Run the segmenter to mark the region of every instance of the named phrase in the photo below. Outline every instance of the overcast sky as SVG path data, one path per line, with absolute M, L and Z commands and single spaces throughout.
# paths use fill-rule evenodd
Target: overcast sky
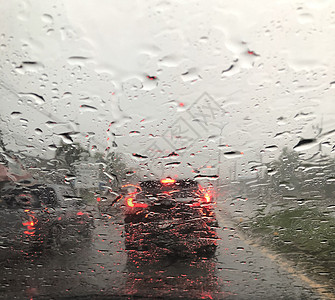
M 184 169 L 188 162 L 193 166 L 188 169 L 217 164 L 219 159 L 222 166 L 233 166 L 236 160 L 239 173 L 247 172 L 254 161 L 266 160 L 277 157 L 283 146 L 293 148 L 301 138 L 314 138 L 321 123 L 324 132 L 334 129 L 335 123 L 335 61 L 332 56 L 335 40 L 335 3 L 331 1 L 193 1 L 73 0 L 9 1 L 1 0 L 0 41 L 1 127 L 12 133 L 7 141 L 12 148 L 51 157 L 53 144 L 58 145 L 61 139 L 70 142 L 60 133 L 77 132 L 73 139 L 87 142 L 88 148 L 95 144 L 101 151 L 115 140 L 119 151 L 149 156 L 150 151 L 166 155 L 177 149 L 186 148 L 179 153 Z M 322 150 L 330 152 L 335 136 L 325 135 L 318 142 L 330 142 Z M 309 156 L 319 148 L 317 144 L 306 150 Z M 179 161 L 176 157 L 161 160 L 164 164 Z M 237 151 L 235 156 L 223 155 L 230 151 Z M 137 163 L 144 164 L 149 160 L 139 158 Z M 150 168 L 158 162 L 151 159 Z

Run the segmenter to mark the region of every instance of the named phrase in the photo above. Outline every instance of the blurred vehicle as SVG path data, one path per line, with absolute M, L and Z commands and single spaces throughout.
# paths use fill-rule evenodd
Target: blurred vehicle
M 178 180 L 170 178 L 166 178 L 159 181 L 150 180 L 141 182 L 138 186 L 130 185 L 123 186 L 128 190 L 125 200 L 125 245 L 127 250 L 151 250 L 164 251 L 173 255 L 184 256 L 195 255 L 193 254 L 210 256 L 215 253 L 217 245 L 217 236 L 215 228 L 217 223 L 213 207 L 213 197 L 210 191 L 202 187 L 195 181 L 190 179 Z
M 16 252 L 18 253 L 31 250 L 39 250 L 49 247 L 59 248 L 67 242 L 76 239 L 83 240 L 89 236 L 93 225 L 93 218 L 89 213 L 84 211 L 85 207 L 81 199 L 75 196 L 74 192 L 69 186 L 37 184 L 28 186 L 11 184 L 2 188 L 0 200 L 0 247 L 3 252 Z

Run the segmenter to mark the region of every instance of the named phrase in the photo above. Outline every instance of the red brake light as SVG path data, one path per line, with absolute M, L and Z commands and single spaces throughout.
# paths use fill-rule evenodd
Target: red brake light
M 133 207 L 146 208 L 148 207 L 148 205 L 144 203 L 137 203 L 135 202 L 134 204 L 134 198 L 130 197 L 128 198 L 126 198 L 126 203 L 128 207 L 133 208 Z
M 163 185 L 167 185 L 175 183 L 177 181 L 175 179 L 167 178 L 163 179 L 162 178 L 161 182 Z
M 133 198 L 130 197 L 126 199 L 126 202 L 127 206 L 132 207 L 134 207 Z

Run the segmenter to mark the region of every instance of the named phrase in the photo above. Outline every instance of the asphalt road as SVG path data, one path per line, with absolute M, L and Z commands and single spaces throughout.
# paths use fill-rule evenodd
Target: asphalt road
M 154 253 L 147 254 L 134 251 L 130 252 L 125 251 L 124 246 L 122 214 L 119 210 L 113 210 L 110 215 L 102 215 L 96 212 L 96 227 L 92 235 L 91 241 L 81 242 L 71 241 L 60 251 L 49 250 L 41 255 L 28 255 L 13 258 L 9 260 L 1 261 L 0 298 L 5 299 L 180 299 L 329 299 L 328 295 L 322 296 L 320 290 L 314 288 L 310 281 L 296 274 L 291 269 L 257 247 L 240 234 L 225 217 L 225 213 L 218 210 L 219 227 L 217 231 L 219 238 L 219 244 L 216 256 L 210 259 L 201 258 L 185 259 L 173 257 L 161 257 Z

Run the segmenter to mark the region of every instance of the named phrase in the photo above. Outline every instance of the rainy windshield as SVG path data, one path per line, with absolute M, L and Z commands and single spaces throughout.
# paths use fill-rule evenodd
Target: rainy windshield
M 210 1 L 52 0 L 0 0 L 0 242 L 0 299 L 335 299 L 335 65 L 333 56 L 335 41 L 335 4 L 332 0 L 288 1 Z

